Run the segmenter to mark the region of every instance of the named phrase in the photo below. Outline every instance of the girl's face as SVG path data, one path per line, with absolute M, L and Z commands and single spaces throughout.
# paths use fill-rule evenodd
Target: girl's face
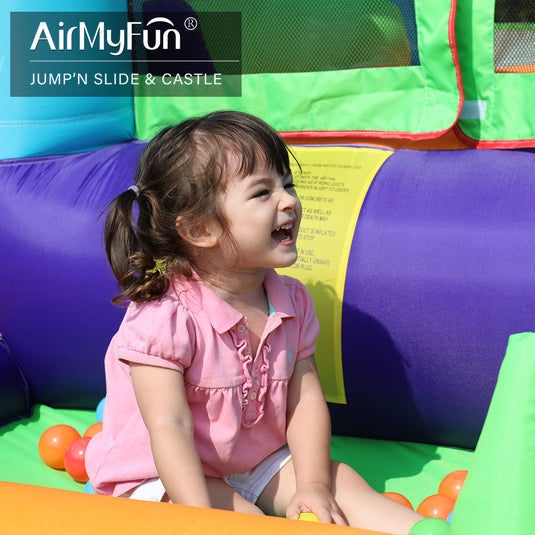
M 291 173 L 281 177 L 275 169 L 259 166 L 253 173 L 244 177 L 230 176 L 223 198 L 223 212 L 228 221 L 229 233 L 238 249 L 239 255 L 236 267 L 243 268 L 277 268 L 291 266 L 297 259 L 296 241 L 302 214 L 301 203 L 295 190 Z M 223 246 L 223 250 L 234 255 L 233 260 L 235 260 L 235 250 Z

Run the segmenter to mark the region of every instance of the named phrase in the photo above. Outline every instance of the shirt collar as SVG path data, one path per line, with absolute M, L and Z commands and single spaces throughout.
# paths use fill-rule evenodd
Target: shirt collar
M 296 313 L 294 307 L 281 277 L 274 269 L 268 269 L 265 276 L 264 284 L 268 297 L 270 308 L 270 316 L 273 317 L 272 311 L 276 311 L 274 315 L 282 318 L 287 317 L 295 317 Z
M 203 283 L 197 275 L 188 283 L 195 296 L 193 300 L 202 310 L 215 330 L 219 333 L 227 332 L 237 324 L 243 320 L 243 315 L 222 299 L 211 289 Z M 268 298 L 270 318 L 278 317 L 282 318 L 289 317 L 295 317 L 296 312 L 286 290 L 285 286 L 280 277 L 274 269 L 268 269 L 264 281 L 264 285 Z

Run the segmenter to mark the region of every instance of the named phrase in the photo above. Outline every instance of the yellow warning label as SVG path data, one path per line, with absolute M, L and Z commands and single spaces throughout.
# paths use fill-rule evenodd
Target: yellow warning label
M 357 219 L 371 182 L 384 161 L 393 153 L 389 150 L 344 146 L 292 146 L 291 150 L 301 165 L 301 173 L 297 165 L 292 166 L 297 191 L 303 205 L 303 217 L 298 239 L 299 258 L 294 265 L 278 272 L 298 278 L 307 286 L 315 302 L 316 311 L 320 324 L 320 334 L 317 341 L 316 360 L 327 400 L 338 403 L 346 403 L 342 364 L 341 333 L 342 306 L 347 265 Z

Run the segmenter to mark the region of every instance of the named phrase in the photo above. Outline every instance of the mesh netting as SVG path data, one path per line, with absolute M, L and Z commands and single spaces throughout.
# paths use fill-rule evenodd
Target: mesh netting
M 155 6 L 162 10 L 186 10 L 220 12 L 240 12 L 242 21 L 242 73 L 280 73 L 325 71 L 371 67 L 419 65 L 414 0 L 339 0 L 335 2 L 311 2 L 307 0 L 283 0 L 268 2 L 261 0 L 211 0 L 210 2 L 195 0 L 186 3 L 180 0 L 132 0 L 131 7 L 132 12 L 153 11 Z M 212 58 L 221 57 L 222 51 L 214 49 L 212 42 L 223 43 L 221 33 L 228 30 L 211 23 L 203 32 L 204 40 Z
M 494 49 L 495 72 L 502 73 L 535 73 L 535 0 L 496 0 L 495 10 Z

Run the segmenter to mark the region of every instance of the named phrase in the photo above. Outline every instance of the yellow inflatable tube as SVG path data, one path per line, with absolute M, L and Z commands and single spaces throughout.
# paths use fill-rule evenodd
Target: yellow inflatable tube
M 103 496 L 16 483 L 0 482 L 0 501 L 4 513 L 0 517 L 0 534 L 5 535 L 150 535 L 181 535 L 185 534 L 206 535 L 272 535 L 276 533 L 280 535 L 384 535 L 377 532 L 339 526 L 253 515 L 171 504 L 148 502 Z

